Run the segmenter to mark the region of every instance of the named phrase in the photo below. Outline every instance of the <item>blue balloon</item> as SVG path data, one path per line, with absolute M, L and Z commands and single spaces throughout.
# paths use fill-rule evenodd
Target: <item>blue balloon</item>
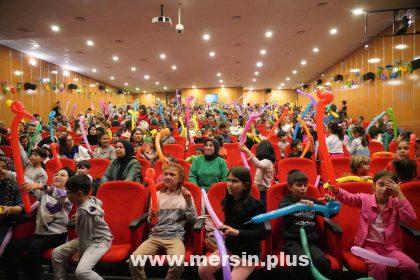
M 56 114 L 56 112 L 55 111 L 51 111 L 48 116 L 49 120 L 49 124 L 50 138 L 51 142 L 55 142 L 53 128 L 53 120 Z
M 384 116 L 386 112 L 384 111 L 382 112 L 375 117 L 373 119 L 366 129 L 365 133 L 368 134 L 371 127 L 377 122 Z
M 250 221 L 245 223 L 260 223 L 299 211 L 306 211 L 313 210 L 322 213 L 324 217 L 328 218 L 332 215 L 334 215 L 338 213 L 342 205 L 337 201 L 330 201 L 325 205 L 315 204 L 312 206 L 300 203 L 295 204 L 265 213 L 253 217 Z
M 305 117 L 311 110 L 314 106 L 313 101 L 311 101 L 307 106 L 305 110 L 301 115 L 302 121 Z M 300 129 L 300 123 L 298 122 L 295 128 L 293 136 L 293 139 L 294 141 L 297 137 L 297 135 Z

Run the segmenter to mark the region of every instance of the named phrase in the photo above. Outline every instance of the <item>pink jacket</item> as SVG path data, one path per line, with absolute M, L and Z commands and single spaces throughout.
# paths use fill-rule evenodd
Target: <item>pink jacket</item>
M 390 249 L 395 248 L 401 248 L 401 234 L 399 224 L 400 221 L 406 223 L 416 219 L 416 215 L 410 203 L 407 199 L 401 201 L 397 198 L 390 198 L 383 213 L 383 217 L 382 219 L 385 229 L 385 246 Z M 340 188 L 336 196 L 339 201 L 347 205 L 360 208 L 360 214 L 359 227 L 354 242 L 356 246 L 363 246 L 364 242 L 367 238 L 368 232 L 370 226 L 376 218 L 378 213 L 378 207 L 376 201 L 375 196 L 371 194 L 360 193 L 356 194 L 352 194 Z

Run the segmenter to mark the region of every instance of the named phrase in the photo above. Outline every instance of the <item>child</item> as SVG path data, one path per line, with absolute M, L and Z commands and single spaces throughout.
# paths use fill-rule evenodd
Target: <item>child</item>
M 290 145 L 292 151 L 289 155 L 288 157 L 290 158 L 295 157 L 301 157 L 301 156 L 303 153 L 304 147 L 303 149 L 302 141 L 298 139 L 295 139 L 294 141 L 293 139 Z M 311 159 L 311 158 L 313 154 L 313 147 L 311 147 L 311 150 L 308 150 L 304 158 Z M 309 143 L 307 143 L 307 145 L 312 145 Z
M 332 185 L 329 188 L 341 203 L 360 208 L 359 228 L 354 241 L 355 246 L 359 246 L 383 256 L 393 258 L 399 261 L 398 267 L 403 279 L 419 279 L 419 274 L 418 265 L 411 259 L 401 251 L 401 235 L 399 226 L 400 222 L 406 223 L 416 220 L 416 215 L 410 203 L 401 191 L 399 185 L 395 182 L 396 178 L 391 173 L 383 170 L 374 175 L 374 180 L 373 194 L 363 194 L 365 193 L 352 194 L 342 189 Z M 387 269 L 385 265 L 376 262 L 366 261 L 368 268 L 368 275 L 378 280 L 387 279 Z
M 229 128 L 229 131 L 231 135 L 238 137 L 240 137 L 243 131 L 243 129 L 239 124 L 239 122 L 237 118 L 235 118 L 234 120 L 233 118 L 232 124 Z
M 328 126 L 328 130 L 330 134 L 326 139 L 326 142 L 328 150 L 332 158 L 333 157 L 342 157 L 343 155 L 343 141 L 344 137 L 342 128 L 338 126 L 338 124 L 334 122 L 330 122 Z
M 329 261 L 317 245 L 318 237 L 316 230 L 316 224 L 315 219 L 317 214 L 313 211 L 300 211 L 284 216 L 283 222 L 283 236 L 285 240 L 285 249 L 288 254 L 300 256 L 304 254 L 300 239 L 300 229 L 303 225 L 307 236 L 309 248 L 314 265 L 321 273 L 321 274 L 330 279 L 333 279 Z M 306 194 L 308 186 L 308 179 L 306 175 L 300 171 L 296 170 L 291 170 L 288 175 L 287 182 L 287 187 L 290 193 L 285 195 L 279 207 L 280 208 L 292 205 L 296 203 L 302 203 L 311 206 L 315 203 L 320 204 L 315 198 L 307 197 Z M 309 267 L 299 267 L 294 270 L 298 279 L 311 279 Z M 332 198 L 328 197 L 326 198 L 329 200 Z
M 229 172 L 227 183 L 227 190 L 224 198 L 222 204 L 225 219 L 223 224 L 220 228 L 220 230 L 226 238 L 225 243 L 228 251 L 231 255 L 235 255 L 239 257 L 246 256 L 259 256 L 260 252 L 260 242 L 265 236 L 265 232 L 263 223 L 257 224 L 251 224 L 243 225 L 254 216 L 264 213 L 264 208 L 260 201 L 257 200 L 250 195 L 252 182 L 251 181 L 251 175 L 248 168 L 237 166 L 232 168 Z M 245 258 L 241 260 L 241 264 L 234 267 L 231 273 L 231 279 L 247 279 L 254 269 L 256 264 L 247 265 L 242 263 Z M 211 279 L 215 279 L 213 274 L 220 269 L 222 264 L 219 260 L 215 265 L 211 260 L 207 266 L 200 266 L 198 270 L 200 278 L 204 280 Z M 214 251 L 211 256 L 219 256 L 219 251 Z
M 91 168 L 91 166 L 90 162 L 86 160 L 83 160 L 77 163 L 76 175 L 87 175 L 92 181 L 92 177 L 89 173 Z
M 279 130 L 277 134 L 277 135 L 279 139 L 278 145 L 280 149 L 281 153 L 281 157 L 282 159 L 285 158 L 285 151 L 286 147 L 290 144 L 287 141 L 286 131 L 285 133 L 283 130 Z
M 363 155 L 370 156 L 370 151 L 368 147 L 368 142 L 365 133 L 365 129 L 361 126 L 357 125 L 352 127 L 351 131 L 352 135 L 352 139 L 353 139 L 350 146 L 346 146 L 348 150 L 351 155 Z
M 349 176 L 354 175 L 352 176 L 357 176 L 361 177 L 365 179 L 371 179 L 371 176 L 368 175 L 369 170 L 370 166 L 370 159 L 368 156 L 364 155 L 355 155 L 357 156 L 352 156 L 350 160 L 350 167 L 351 173 Z
M 157 224 L 152 225 L 149 238 L 140 245 L 133 254 L 133 256 L 155 255 L 159 249 L 165 249 L 167 255 L 174 256 L 179 256 L 181 259 L 185 254 L 185 248 L 183 242 L 185 231 L 185 224 L 187 221 L 194 222 L 196 218 L 196 211 L 191 193 L 187 189 L 183 187 L 184 175 L 184 168 L 180 165 L 176 163 L 170 163 L 164 167 L 164 175 L 163 188 L 157 194 L 159 206 L 158 205 L 159 212 L 154 212 L 150 211 L 149 216 L 149 222 L 151 217 L 157 217 Z M 146 279 L 144 267 L 140 266 L 136 266 L 130 261 L 129 266 L 133 279 Z M 179 279 L 183 271 L 183 265 L 179 266 L 170 266 L 167 274 L 166 279 Z
M 203 156 L 204 152 L 203 148 L 196 148 L 195 153 L 195 155 L 193 155 L 187 158 L 186 161 L 190 163 L 191 165 L 197 157 L 202 156 Z
M 224 122 L 219 125 L 219 129 L 220 133 L 217 135 L 220 135 L 222 137 L 223 141 L 223 143 L 231 143 L 231 140 L 229 134 L 229 130 L 226 123 L 225 124 Z
M 104 219 L 104 212 L 101 207 L 103 203 L 96 198 L 90 196 L 92 188 L 90 178 L 83 174 L 79 174 L 69 179 L 66 183 L 68 198 L 71 202 L 77 205 L 77 209 L 75 222 L 78 238 L 72 240 L 54 249 L 51 258 L 55 279 L 65 279 L 66 271 L 65 273 L 67 258 L 72 257 L 73 261 L 78 262 L 75 272 L 76 279 L 103 279 L 97 273 L 92 270 L 96 264 L 109 249 L 111 245 L 113 237 L 107 224 Z
M 401 140 L 398 144 L 397 149 L 395 153 L 394 160 L 388 163 L 386 167 L 386 170 L 390 171 L 391 173 L 395 173 L 394 166 L 393 162 L 396 160 L 409 159 L 409 141 L 407 140 Z
M 67 167 L 59 170 L 55 175 L 53 181 L 53 186 L 49 186 L 33 183 L 25 183 L 22 187 L 27 191 L 31 191 L 37 198 L 40 202 L 37 213 L 36 219 L 35 234 L 29 237 L 11 241 L 7 247 L 5 252 L 6 270 L 6 279 L 18 279 L 18 270 L 24 262 L 25 274 L 30 279 L 39 279 L 41 274 L 42 256 L 43 252 L 50 248 L 54 248 L 64 243 L 67 237 L 67 228 L 69 221 L 68 213 L 70 213 L 72 206 L 71 202 L 66 198 L 65 189 L 66 181 L 75 174 Z M 24 260 L 20 260 L 23 255 Z
M 258 144 L 255 157 L 252 153 L 245 145 L 240 145 L 239 149 L 247 154 L 256 169 L 255 175 L 254 182 L 258 187 L 260 191 L 260 199 L 263 205 L 267 204 L 266 203 L 266 193 L 267 189 L 271 186 L 272 181 L 274 178 L 275 169 L 274 171 L 274 164 L 276 161 L 276 156 L 272 144 L 267 140 L 263 140 Z
M 416 180 L 417 174 L 417 164 L 415 160 L 406 159 L 402 159 L 400 160 L 395 160 L 392 162 L 393 166 L 393 168 L 395 171 L 395 175 L 397 176 L 399 183 L 404 183 Z

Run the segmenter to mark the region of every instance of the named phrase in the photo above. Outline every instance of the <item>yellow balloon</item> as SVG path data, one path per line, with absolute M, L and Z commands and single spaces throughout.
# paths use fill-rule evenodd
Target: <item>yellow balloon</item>
M 337 183 L 352 182 L 366 182 L 372 184 L 373 184 L 373 181 L 369 179 L 367 180 L 364 179 L 364 178 L 357 176 L 345 176 L 347 177 L 343 177 L 336 179 Z M 324 188 L 328 188 L 329 184 L 327 183 L 326 182 L 323 186 Z
M 13 101 L 9 99 L 7 101 L 6 99 L 6 104 L 9 108 L 13 102 Z
M 0 215 L 3 211 L 3 208 L 1 206 L 0 209 Z

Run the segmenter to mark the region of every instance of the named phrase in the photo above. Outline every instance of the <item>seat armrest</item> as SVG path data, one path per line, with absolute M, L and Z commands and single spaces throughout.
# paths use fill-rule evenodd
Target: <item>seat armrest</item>
M 203 254 L 204 250 L 205 228 L 204 230 L 204 228 L 206 219 L 202 219 L 197 219 L 194 224 L 193 227 L 193 247 L 194 245 L 193 251 L 195 255 L 199 255 Z
M 329 218 L 325 218 L 324 221 L 325 221 L 325 225 L 330 229 L 331 229 L 333 233 L 338 235 L 342 235 L 343 232 L 340 226 L 330 219 Z
M 401 230 L 408 235 L 413 238 L 417 240 L 420 239 L 420 231 L 406 224 L 401 222 L 400 225 Z
M 130 230 L 134 230 L 138 228 L 144 223 L 146 222 L 148 217 L 148 212 L 144 213 L 139 217 L 135 219 L 130 223 L 129 228 Z
M 206 219 L 196 219 L 196 220 L 193 226 L 193 231 L 195 232 L 199 232 L 204 227 Z

